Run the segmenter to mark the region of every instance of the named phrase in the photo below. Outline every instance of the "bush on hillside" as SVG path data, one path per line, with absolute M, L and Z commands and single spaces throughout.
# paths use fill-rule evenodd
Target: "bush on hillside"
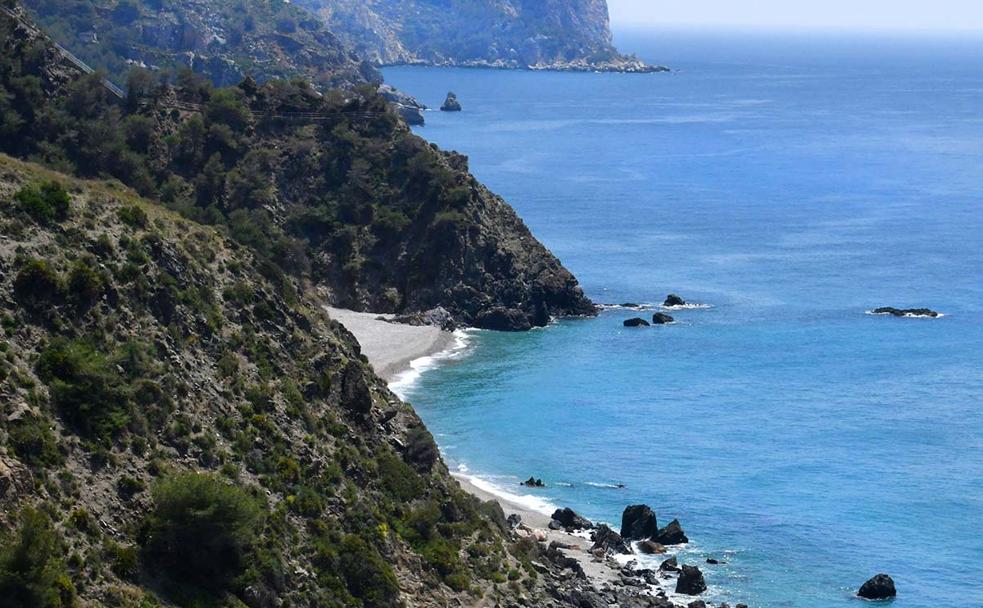
M 18 529 L 0 539 L 0 605 L 14 607 L 47 608 L 68 608 L 74 605 L 75 592 L 64 563 L 58 557 L 63 554 L 61 542 L 48 517 L 42 512 L 26 507 L 20 514 L 20 524 Z
M 60 301 L 64 295 L 64 284 L 56 271 L 45 260 L 32 259 L 23 263 L 16 276 L 13 284 L 14 294 L 19 303 L 29 308 L 40 308 Z
M 146 521 L 147 539 L 144 556 L 149 563 L 161 567 L 177 580 L 190 581 L 204 588 L 220 588 L 243 571 L 247 555 L 258 534 L 266 506 L 242 489 L 209 474 L 186 473 L 164 479 L 152 489 L 155 508 Z
M 14 195 L 20 209 L 29 215 L 38 223 L 47 225 L 67 219 L 70 208 L 70 198 L 66 190 L 56 182 L 50 181 L 37 186 L 25 186 Z

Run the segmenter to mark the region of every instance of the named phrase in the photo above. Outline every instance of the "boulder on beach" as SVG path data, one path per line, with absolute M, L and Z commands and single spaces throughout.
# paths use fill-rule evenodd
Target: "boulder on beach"
M 683 544 L 690 542 L 683 530 L 679 521 L 675 519 L 663 528 L 659 530 L 657 534 L 651 539 L 656 542 L 668 546 Z
M 632 318 L 624 321 L 624 327 L 636 328 L 637 327 L 649 327 L 650 325 L 646 320 L 639 318 Z
M 893 579 L 888 574 L 878 574 L 863 584 L 859 590 L 857 595 L 862 598 L 872 600 L 884 600 L 896 597 L 896 591 Z
M 531 476 L 529 479 L 519 485 L 527 487 L 543 488 L 545 485 L 542 479 L 538 479 Z
M 675 592 L 686 595 L 698 595 L 706 591 L 707 587 L 702 573 L 697 566 L 683 565 L 679 577 L 678 576 Z
M 692 602 L 687 605 L 687 608 L 707 608 L 707 607 L 706 603 L 702 600 L 697 600 Z
M 660 312 L 653 315 L 653 324 L 658 325 L 662 325 L 674 323 L 675 319 L 671 316 L 665 313 Z
M 659 528 L 657 522 L 656 513 L 647 505 L 642 504 L 640 505 L 631 505 L 625 508 L 623 514 L 620 534 L 627 541 L 637 540 L 650 539 L 658 533 Z
M 570 508 L 562 508 L 555 511 L 552 516 L 552 520 L 558 522 L 564 529 L 576 530 L 593 529 L 595 524 L 578 514 Z
M 448 112 L 458 112 L 462 111 L 462 107 L 455 93 L 449 92 L 445 100 L 440 109 L 441 111 Z
M 648 555 L 659 554 L 663 554 L 667 552 L 666 547 L 652 540 L 643 540 L 638 545 L 638 549 L 640 553 Z
M 604 553 L 623 554 L 631 554 L 632 550 L 619 534 L 604 524 L 601 524 L 596 527 L 593 537 L 594 544 L 591 550 L 593 552 L 603 551 Z
M 933 310 L 925 308 L 911 309 L 900 309 L 892 307 L 883 307 L 872 310 L 873 314 L 882 315 L 889 315 L 897 317 L 921 317 L 936 318 L 940 316 L 940 314 Z
M 686 301 L 678 295 L 674 294 L 667 295 L 667 297 L 663 305 L 666 307 L 677 307 L 686 305 Z
M 521 524 L 522 520 L 521 515 L 513 513 L 508 516 L 506 521 L 510 529 L 515 529 Z

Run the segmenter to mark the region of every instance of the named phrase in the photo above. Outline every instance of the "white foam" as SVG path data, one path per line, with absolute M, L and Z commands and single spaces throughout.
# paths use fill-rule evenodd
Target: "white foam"
M 458 330 L 453 332 L 454 342 L 447 350 L 413 360 L 407 370 L 395 376 L 388 386 L 391 391 L 404 400 L 409 392 L 426 372 L 435 368 L 445 361 L 459 358 L 465 354 L 471 342 L 471 336 L 475 330 Z
M 939 313 L 935 316 L 925 315 L 918 315 L 909 313 L 901 316 L 900 318 L 919 319 L 937 319 L 945 317 L 945 314 Z M 875 316 L 895 316 L 889 312 L 877 312 L 874 310 L 867 310 L 864 314 Z
M 585 485 L 591 486 L 596 488 L 607 489 L 624 489 L 624 484 L 618 484 L 598 482 L 589 482 L 585 482 Z
M 543 497 L 531 495 L 522 495 L 511 492 L 486 479 L 473 475 L 462 475 L 467 481 L 479 489 L 500 498 L 509 503 L 549 516 L 555 512 L 558 507 Z
M 714 307 L 712 304 L 706 304 L 688 303 L 683 305 L 671 306 L 666 306 L 664 305 L 660 306 L 661 309 L 670 311 L 687 310 L 699 310 L 710 309 Z

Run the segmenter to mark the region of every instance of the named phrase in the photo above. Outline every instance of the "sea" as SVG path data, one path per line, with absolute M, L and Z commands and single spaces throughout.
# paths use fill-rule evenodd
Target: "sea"
M 511 203 L 534 232 L 579 279 L 588 296 L 607 307 L 595 319 L 563 320 L 524 334 L 467 331 L 453 352 L 421 361 L 393 386 L 420 411 L 451 467 L 487 488 L 546 512 L 561 505 L 617 527 L 626 504 L 649 503 L 663 525 L 678 517 L 690 538 L 679 559 L 702 567 L 710 589 L 704 600 L 757 607 L 834 608 L 857 606 L 857 587 L 878 572 L 893 575 L 898 591 L 895 608 L 983 607 L 983 39 L 922 34 L 665 29 L 617 31 L 619 48 L 674 70 L 667 74 L 596 74 L 395 67 L 384 70 L 387 81 L 435 108 L 453 90 L 465 108 L 458 114 L 430 111 L 419 135 L 469 156 L 472 173 Z M 655 313 L 670 292 L 696 305 L 671 312 L 676 324 L 627 330 L 622 321 Z M 900 318 L 868 314 L 878 306 L 933 308 L 941 318 Z M 545 489 L 521 488 L 518 482 L 531 476 L 544 479 Z M 624 302 L 646 305 L 642 312 L 616 307 Z

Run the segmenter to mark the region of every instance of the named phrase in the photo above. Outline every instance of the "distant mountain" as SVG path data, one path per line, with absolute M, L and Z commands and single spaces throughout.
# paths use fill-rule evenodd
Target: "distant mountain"
M 606 0 L 300 0 L 301 4 L 321 15 L 331 29 L 350 44 L 361 56 L 380 65 L 403 64 L 422 64 L 535 69 L 626 71 L 661 71 L 665 68 L 647 66 L 636 58 L 620 54 L 613 45 Z
M 206 76 L 217 86 L 237 85 L 248 74 L 259 80 L 302 77 L 322 88 L 348 88 L 367 83 L 381 84 L 382 78 L 373 67 L 364 62 L 317 18 L 300 7 L 280 1 L 235 0 L 23 0 L 25 5 L 49 35 L 93 67 L 107 71 L 111 78 L 123 83 L 128 72 L 135 65 L 158 69 L 178 69 L 188 67 Z

